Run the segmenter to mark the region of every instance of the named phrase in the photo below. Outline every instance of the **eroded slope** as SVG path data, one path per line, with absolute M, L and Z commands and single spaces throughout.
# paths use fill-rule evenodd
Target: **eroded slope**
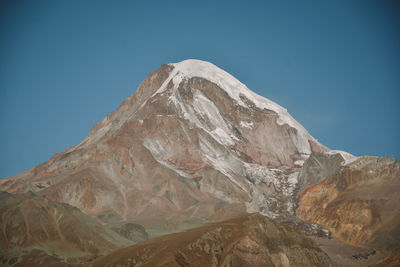
M 206 225 L 179 233 L 164 236 L 118 250 L 104 257 L 95 260 L 90 266 L 182 266 L 301 266 L 335 266 L 328 256 L 317 247 L 314 242 L 293 228 L 281 224 L 258 214 L 249 214 L 231 220 Z
M 399 264 L 400 254 L 400 204 L 400 171 L 399 162 L 392 159 L 373 157 L 362 157 L 347 165 L 342 169 L 320 183 L 308 188 L 300 194 L 300 201 L 297 215 L 307 221 L 320 224 L 330 230 L 335 237 L 347 243 L 376 249 L 385 252 L 389 257 L 386 263 Z
M 57 266 L 63 266 L 69 263 L 79 263 L 110 252 L 114 249 L 129 245 L 133 243 L 104 226 L 78 209 L 67 204 L 57 203 L 30 192 L 22 195 L 15 195 L 0 191 L 0 263 L 15 266 L 47 266 L 53 264 Z

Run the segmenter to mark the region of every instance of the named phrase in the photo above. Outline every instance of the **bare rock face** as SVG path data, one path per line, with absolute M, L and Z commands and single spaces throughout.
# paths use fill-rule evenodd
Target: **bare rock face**
M 0 191 L 0 229 L 0 264 L 15 266 L 68 266 L 67 264 L 85 261 L 97 256 L 103 255 L 113 250 L 133 243 L 112 231 L 78 209 L 67 204 L 56 203 L 31 192 L 20 195 L 15 195 Z
M 279 105 L 254 93 L 233 77 L 210 63 L 196 60 L 188 60 L 179 63 L 164 65 L 147 77 L 141 84 L 136 93 L 124 100 L 118 109 L 93 127 L 88 137 L 79 144 L 59 154 L 54 155 L 50 160 L 26 172 L 0 181 L 0 189 L 14 193 L 33 191 L 51 200 L 70 204 L 90 215 L 106 218 L 111 218 L 115 221 L 139 223 L 149 230 L 150 235 L 159 235 L 162 228 L 165 232 L 174 231 L 236 216 L 248 212 L 258 212 L 274 218 L 294 214 L 295 207 L 293 203 L 299 169 L 311 153 L 322 153 L 328 150 L 321 145 Z
M 299 193 L 311 186 L 321 182 L 321 181 L 330 176 L 342 168 L 345 161 L 342 156 L 338 153 L 334 154 L 328 153 L 321 153 L 317 154 L 312 154 L 305 162 L 299 174 L 298 181 Z
M 206 225 L 179 233 L 167 235 L 118 250 L 106 256 L 95 260 L 89 266 L 177 266 L 265 266 L 337 266 L 318 248 L 315 243 L 294 229 L 267 218 L 259 214 L 250 214 L 223 222 Z
M 362 157 L 347 165 L 342 169 L 320 183 L 308 188 L 299 195 L 300 199 L 297 215 L 302 219 L 313 223 L 317 223 L 329 229 L 336 238 L 353 245 L 358 245 L 385 251 L 389 256 L 386 263 L 399 263 L 400 247 L 399 233 L 400 229 L 400 167 L 399 162 L 392 159 L 373 157 Z

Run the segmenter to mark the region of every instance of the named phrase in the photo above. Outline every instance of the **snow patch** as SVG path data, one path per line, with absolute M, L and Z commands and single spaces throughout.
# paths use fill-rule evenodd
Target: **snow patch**
M 190 177 L 187 173 L 183 171 L 178 169 L 174 166 L 165 161 L 164 159 L 169 153 L 170 155 L 170 151 L 166 149 L 166 147 L 161 141 L 153 139 L 145 139 L 143 145 L 149 150 L 156 161 L 166 167 L 174 171 L 178 174 L 183 177 L 189 178 Z
M 240 123 L 241 127 L 246 128 L 252 129 L 253 125 L 253 122 L 252 121 L 248 122 L 242 121 Z
M 297 160 L 293 163 L 298 166 L 303 166 L 305 161 L 303 160 Z
M 245 192 L 248 193 L 248 190 L 239 181 L 234 178 L 240 171 L 242 167 L 242 162 L 238 159 L 234 157 L 230 154 L 222 150 L 218 149 L 218 147 L 212 144 L 204 137 L 200 135 L 199 138 L 199 143 L 200 149 L 203 153 L 203 155 L 206 161 L 211 164 L 214 168 L 222 173 L 236 185 L 240 188 Z
M 216 105 L 205 96 L 199 91 L 196 91 L 193 96 L 193 103 L 188 104 L 184 101 L 180 95 L 178 90 L 175 89 L 171 94 L 169 101 L 173 103 L 178 112 L 184 118 L 205 131 L 209 134 L 219 143 L 226 146 L 230 146 L 235 144 L 233 140 L 238 140 L 231 131 L 231 127 L 225 121 L 219 111 Z M 177 88 L 178 84 L 175 85 Z
M 234 141 L 233 143 L 231 136 L 226 133 L 225 131 L 218 127 L 216 129 L 211 132 L 211 133 L 214 137 L 218 137 L 215 139 L 217 139 L 223 143 L 227 145 L 234 145 Z
M 216 127 L 214 130 L 210 131 L 207 126 L 202 123 L 199 126 L 204 129 L 208 132 L 220 143 L 226 145 L 234 145 L 234 141 L 232 139 L 230 135 L 230 131 L 229 127 L 224 120 L 215 104 L 211 101 L 199 91 L 196 91 L 193 97 L 193 107 L 197 114 L 201 117 L 207 120 L 211 123 L 210 127 Z
M 246 203 L 246 208 L 248 212 L 260 212 L 264 215 L 273 218 L 285 215 L 293 215 L 295 210 L 294 192 L 298 181 L 298 171 L 287 173 L 287 170 L 274 169 L 261 165 L 256 164 L 244 163 L 244 171 L 243 175 L 248 179 L 251 187 L 251 194 L 252 200 Z M 259 189 L 266 186 L 271 191 L 267 194 Z

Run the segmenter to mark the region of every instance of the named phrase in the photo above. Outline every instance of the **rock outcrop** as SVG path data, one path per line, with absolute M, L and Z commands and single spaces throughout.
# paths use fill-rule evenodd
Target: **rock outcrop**
M 321 153 L 317 154 L 312 154 L 305 162 L 299 174 L 298 179 L 298 188 L 299 192 L 303 191 L 309 187 L 316 184 L 320 182 L 326 178 L 332 175 L 343 167 L 345 160 L 340 153 Z

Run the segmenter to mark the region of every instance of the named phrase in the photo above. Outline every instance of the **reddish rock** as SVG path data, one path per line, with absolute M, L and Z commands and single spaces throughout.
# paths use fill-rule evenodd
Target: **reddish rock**
M 399 232 L 400 228 L 400 208 L 399 204 L 400 198 L 400 163 L 392 159 L 372 157 L 362 157 L 348 165 L 320 183 L 305 190 L 299 195 L 300 200 L 297 215 L 302 219 L 313 223 L 317 223 L 329 229 L 336 238 L 353 245 L 368 247 L 381 251 L 390 256 L 386 263 L 399 262 L 400 248 Z

